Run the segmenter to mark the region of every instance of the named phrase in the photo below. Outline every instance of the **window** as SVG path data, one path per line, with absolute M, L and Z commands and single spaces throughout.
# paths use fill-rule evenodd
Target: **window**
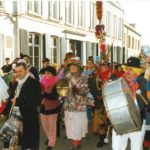
M 137 49 L 137 39 L 135 39 L 135 49 Z
M 90 28 L 93 30 L 95 30 L 96 22 L 96 14 L 95 16 L 96 12 L 95 5 L 93 2 L 90 2 Z
M 73 18 L 74 14 L 74 6 L 73 8 L 74 4 L 73 6 L 74 2 L 72 1 L 66 1 L 65 4 L 66 9 L 64 10 L 66 10 L 65 13 L 66 23 L 68 24 L 72 24 L 73 25 L 74 21 L 73 23 L 74 17 Z
M 0 7 L 3 7 L 4 6 L 4 2 L 2 1 L 0 1 Z
M 59 55 L 59 51 L 58 44 L 59 46 L 58 39 L 59 38 L 52 36 L 51 39 L 51 57 L 50 55 L 51 59 L 50 57 L 51 64 L 53 64 L 57 63 L 58 65 L 59 61 L 58 63 L 59 57 L 58 59 Z
M 42 13 L 41 14 L 42 10 L 42 2 L 40 1 L 28 1 L 27 4 L 27 8 L 29 13 L 33 13 L 41 15 Z
M 120 17 L 118 20 L 118 38 L 122 39 L 123 31 L 123 21 Z
M 132 49 L 134 49 L 134 38 L 132 36 Z
M 138 50 L 140 50 L 140 40 L 138 40 Z
M 40 67 L 40 35 L 35 33 L 30 33 L 29 36 L 29 52 L 30 60 L 32 65 L 39 69 Z
M 128 46 L 130 49 L 131 45 L 131 38 L 129 34 L 128 36 Z
M 113 36 L 117 38 L 117 16 L 115 15 L 113 15 Z
M 79 1 L 78 4 L 78 15 L 79 13 L 78 18 L 78 23 L 79 27 L 84 27 L 85 17 L 85 12 L 84 14 L 85 9 L 84 5 L 84 1 Z
M 3 9 L 4 5 L 4 1 L 0 1 L 0 9 L 2 7 Z
M 110 24 L 111 26 L 111 15 L 109 11 L 107 11 L 106 14 L 106 33 L 109 35 L 111 35 Z
M 54 19 L 59 20 L 59 2 L 57 1 L 50 1 L 48 2 L 48 6 L 49 18 L 50 18 Z

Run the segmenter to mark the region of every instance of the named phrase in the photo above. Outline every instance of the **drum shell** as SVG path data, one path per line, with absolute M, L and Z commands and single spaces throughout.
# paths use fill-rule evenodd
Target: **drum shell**
M 130 88 L 126 82 L 123 78 L 120 78 L 120 79 L 113 81 L 109 83 L 104 84 L 103 89 L 103 95 L 104 105 L 108 116 L 114 128 L 118 134 L 123 134 L 139 130 L 141 129 L 141 120 L 139 108 L 135 99 L 135 97 Z
M 11 116 L 4 124 L 0 131 L 0 139 L 5 142 L 11 141 L 10 140 L 14 135 L 18 135 L 18 134 L 22 129 L 23 125 L 22 120 L 19 120 L 21 119 L 13 116 Z

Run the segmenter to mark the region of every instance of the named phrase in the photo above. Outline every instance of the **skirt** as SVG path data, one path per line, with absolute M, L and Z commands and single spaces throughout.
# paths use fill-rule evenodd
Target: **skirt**
M 85 137 L 88 131 L 88 124 L 87 113 L 85 112 L 71 112 L 65 111 L 64 115 L 66 116 L 64 118 L 66 130 L 66 135 L 68 139 L 77 140 L 81 140 L 81 138 Z

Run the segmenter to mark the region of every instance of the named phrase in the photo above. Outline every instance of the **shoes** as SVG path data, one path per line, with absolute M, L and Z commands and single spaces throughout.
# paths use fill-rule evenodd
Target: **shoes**
M 48 140 L 46 140 L 44 144 L 47 145 L 48 145 Z
M 52 147 L 51 146 L 47 146 L 46 150 L 52 150 Z
M 79 150 L 81 147 L 81 145 L 77 145 L 79 146 L 71 146 L 69 150 Z
M 104 143 L 103 141 L 99 141 L 96 146 L 99 147 L 97 148 L 103 147 Z

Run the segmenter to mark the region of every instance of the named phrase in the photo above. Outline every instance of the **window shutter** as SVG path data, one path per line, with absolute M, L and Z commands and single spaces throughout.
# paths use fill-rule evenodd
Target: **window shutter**
M 51 59 L 51 49 L 50 44 L 51 46 L 51 41 L 50 34 L 46 33 L 45 34 L 45 55 L 47 58 Z M 52 60 L 50 60 L 50 61 L 51 61 Z
M 29 32 L 27 30 L 21 29 L 20 30 L 20 49 L 21 53 L 26 54 L 28 55 L 29 53 Z
M 4 62 L 4 34 L 1 34 L 0 32 L 0 42 L 1 40 L 0 49 L 0 66 L 2 66 Z
M 60 59 L 60 63 L 63 63 L 65 56 L 65 55 L 67 51 L 67 42 L 65 37 L 61 37 L 60 40 L 60 57 L 61 55 Z

